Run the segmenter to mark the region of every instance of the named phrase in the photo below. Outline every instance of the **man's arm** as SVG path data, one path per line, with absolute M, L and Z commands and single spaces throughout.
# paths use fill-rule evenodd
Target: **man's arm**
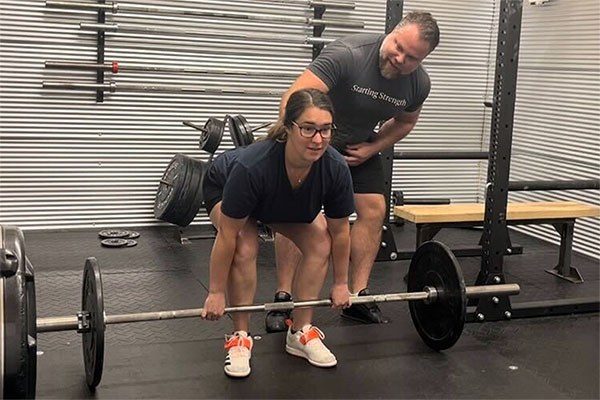
M 392 146 L 410 133 L 417 123 L 421 108 L 413 112 L 404 112 L 388 120 L 382 125 L 376 138 L 373 142 L 378 152 L 382 151 Z
M 312 72 L 310 70 L 306 69 L 296 80 L 291 86 L 283 95 L 280 104 L 279 114 L 280 118 L 283 116 L 288 99 L 292 93 L 298 90 L 308 88 L 312 88 L 317 89 L 325 93 L 329 92 L 329 87 L 316 75 Z
M 379 131 L 379 133 L 373 142 L 365 142 L 346 146 L 344 158 L 350 166 L 360 165 L 374 155 L 392 146 L 411 132 L 418 120 L 420 112 L 420 108 L 413 112 L 404 112 L 390 119 L 383 124 Z

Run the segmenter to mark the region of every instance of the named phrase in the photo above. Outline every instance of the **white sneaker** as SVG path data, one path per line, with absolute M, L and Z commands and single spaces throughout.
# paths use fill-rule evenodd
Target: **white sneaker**
M 324 333 L 316 327 L 311 325 L 307 325 L 292 335 L 291 330 L 291 325 L 288 329 L 286 340 L 286 351 L 290 354 L 305 358 L 313 365 L 320 367 L 334 367 L 337 363 L 337 359 L 324 344 L 322 341 L 325 337 Z
M 251 352 L 253 345 L 253 339 L 244 331 L 237 331 L 230 335 L 225 335 L 225 349 L 229 351 L 225 359 L 224 372 L 231 377 L 246 377 L 250 374 L 251 370 L 250 366 Z

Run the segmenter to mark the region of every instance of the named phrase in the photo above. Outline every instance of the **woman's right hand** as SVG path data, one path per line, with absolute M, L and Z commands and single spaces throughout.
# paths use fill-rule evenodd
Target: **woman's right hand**
M 222 315 L 223 317 L 226 302 L 225 301 L 225 293 L 209 293 L 209 294 L 205 301 L 204 306 L 201 313 L 201 318 L 209 320 L 218 320 Z

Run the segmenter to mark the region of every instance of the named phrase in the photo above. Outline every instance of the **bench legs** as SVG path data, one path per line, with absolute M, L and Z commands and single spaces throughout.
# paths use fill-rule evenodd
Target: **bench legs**
M 575 221 L 573 220 L 563 223 L 556 223 L 552 224 L 560 235 L 561 239 L 560 245 L 559 260 L 557 265 L 554 269 L 546 270 L 546 272 L 574 283 L 581 283 L 584 281 L 582 276 L 576 268 L 571 266 L 571 262 L 573 238 Z

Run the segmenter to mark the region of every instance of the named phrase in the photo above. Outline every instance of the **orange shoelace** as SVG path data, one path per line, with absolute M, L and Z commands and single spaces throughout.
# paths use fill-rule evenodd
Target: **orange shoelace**
M 227 350 L 234 347 L 246 347 L 250 351 L 252 347 L 252 343 L 250 339 L 246 337 L 238 336 L 234 336 L 225 342 L 224 348 Z

